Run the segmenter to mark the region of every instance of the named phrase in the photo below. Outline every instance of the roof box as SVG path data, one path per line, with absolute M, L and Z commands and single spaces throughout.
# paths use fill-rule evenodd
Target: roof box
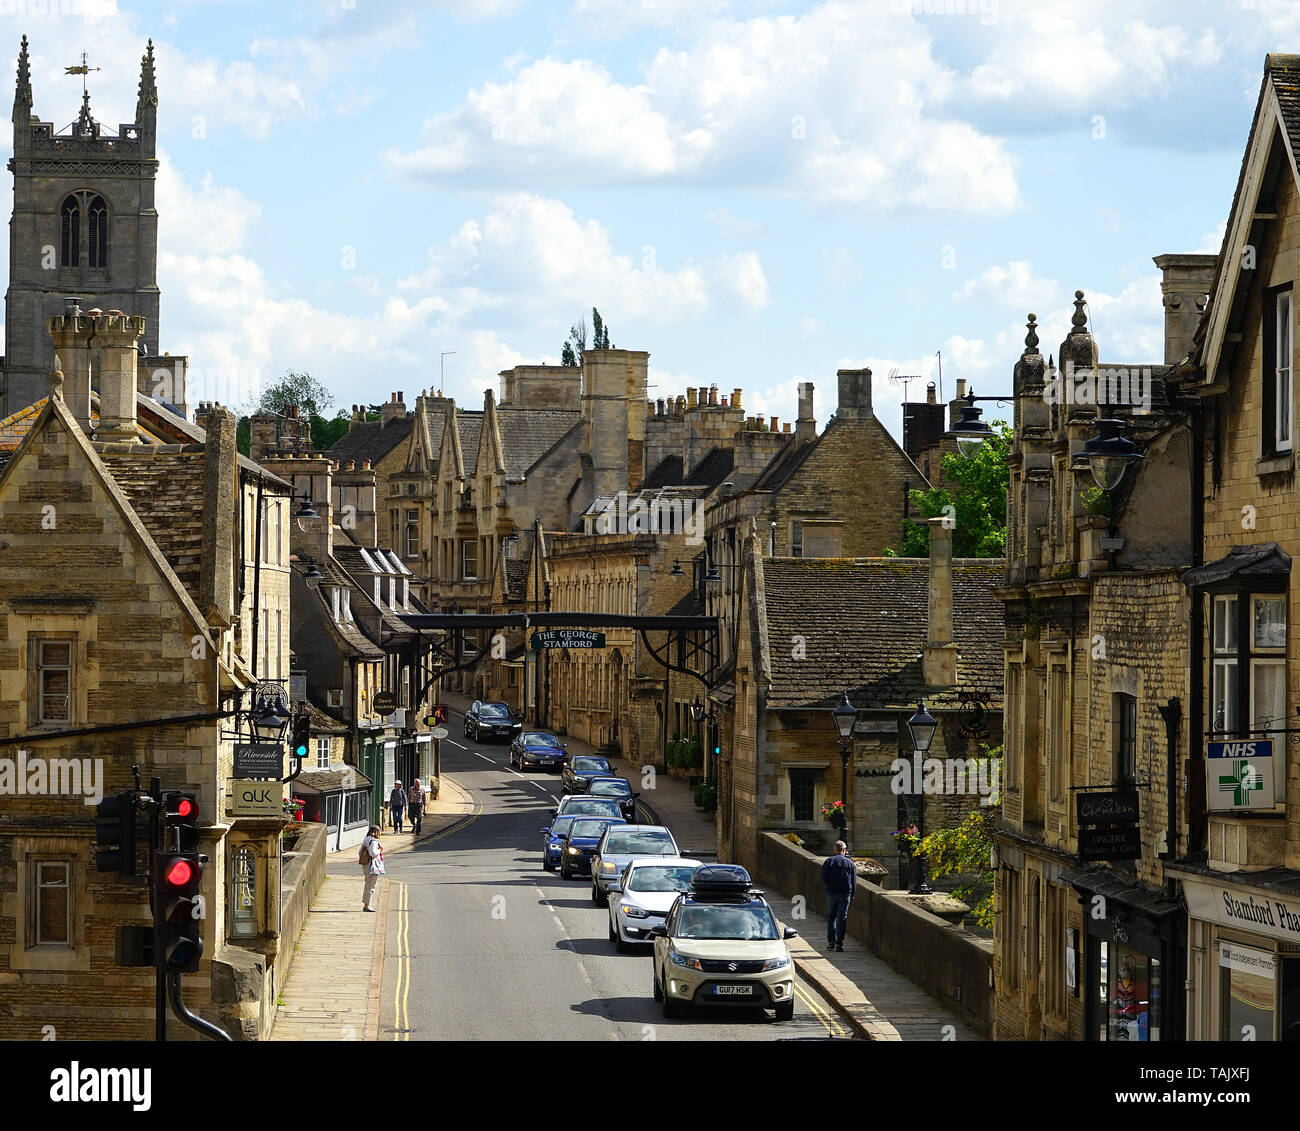
M 752 889 L 752 880 L 746 869 L 738 865 L 711 864 L 698 867 L 691 878 L 691 890 L 701 894 L 719 894 L 744 895 Z

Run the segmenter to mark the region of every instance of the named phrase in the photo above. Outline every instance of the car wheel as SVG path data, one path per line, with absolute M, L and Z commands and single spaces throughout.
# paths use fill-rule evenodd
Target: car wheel
M 619 937 L 618 933 L 614 925 L 612 917 L 608 921 L 608 937 L 611 942 L 616 942 Z
M 591 900 L 594 906 L 604 906 L 606 901 L 597 884 L 593 880 Z
M 544 857 L 542 864 L 544 870 L 549 871 L 555 871 L 555 865 L 551 863 L 546 859 Z
M 653 997 L 656 1002 L 662 1002 L 664 995 L 660 984 L 657 970 L 653 971 Z
M 779 1022 L 792 1021 L 794 1014 L 794 1000 L 778 1003 L 775 1007 L 775 1020 Z
M 669 995 L 667 985 L 665 980 L 662 986 L 662 1012 L 665 1019 L 672 1019 L 681 1016 L 681 1005 Z

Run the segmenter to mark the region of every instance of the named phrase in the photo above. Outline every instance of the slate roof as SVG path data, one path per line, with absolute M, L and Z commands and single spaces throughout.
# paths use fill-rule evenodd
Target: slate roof
M 403 417 L 392 418 L 386 424 L 381 421 L 356 423 L 326 451 L 326 455 L 339 462 L 346 460 L 370 460 L 373 467 L 401 443 L 409 437 L 413 423 L 413 416 L 409 414 Z
M 345 790 L 364 789 L 373 785 L 369 777 L 353 767 L 348 770 L 304 770 L 292 781 L 295 789 L 305 788 L 315 792 L 324 793 Z
M 333 618 L 331 604 L 326 591 L 327 584 L 345 586 L 355 593 L 359 591 L 357 584 L 334 558 L 316 559 L 315 566 L 322 575 L 322 583 L 316 590 L 317 600 L 321 602 L 324 621 L 328 623 L 331 632 L 342 646 L 345 654 L 368 660 L 379 660 L 384 658 L 384 652 L 369 639 L 354 621 L 341 623 Z M 291 560 L 292 567 L 298 574 L 305 574 L 308 568 L 306 563 L 295 555 Z
M 458 433 L 466 475 L 472 475 L 476 465 L 482 427 L 482 411 L 466 412 L 458 411 L 456 419 Z
M 581 415 L 579 411 L 498 407 L 496 413 L 506 467 L 506 474 L 513 477 L 526 474 L 566 436 L 581 424 Z
M 202 553 L 203 481 L 204 456 L 202 451 L 158 452 L 149 445 L 140 445 L 131 453 L 99 452 L 100 458 L 129 499 L 133 509 L 193 599 L 198 600 Z
M 347 734 L 350 729 L 346 724 L 334 718 L 310 701 L 305 701 L 302 709 L 311 721 L 311 729 L 313 733 L 332 734 Z
M 929 567 L 927 559 L 808 559 L 774 558 L 762 562 L 773 678 L 768 701 L 775 710 L 834 706 L 844 690 L 859 708 L 887 709 L 912 707 L 923 696 L 929 709 L 957 710 L 958 690 L 988 694 L 990 707 L 1002 709 L 1004 619 L 1003 605 L 992 594 L 1003 581 L 1004 559 L 955 559 L 953 570 L 954 639 L 959 648 L 957 689 L 935 693 L 925 691 L 920 654 L 926 640 Z M 806 658 L 795 659 L 790 641 L 800 635 L 806 642 Z
M 526 598 L 529 561 L 524 559 L 505 559 L 504 596 L 511 600 L 521 600 Z
M 715 487 L 725 481 L 735 465 L 735 454 L 733 448 L 713 448 L 692 470 L 683 485 Z
M 754 490 L 778 491 L 791 478 L 814 449 L 820 440 L 819 436 L 809 440 L 788 445 L 781 451 L 763 471 L 753 485 Z
M 681 484 L 683 477 L 683 469 L 684 465 L 683 456 L 674 454 L 667 456 L 656 465 L 640 484 L 640 489 L 649 489 Z

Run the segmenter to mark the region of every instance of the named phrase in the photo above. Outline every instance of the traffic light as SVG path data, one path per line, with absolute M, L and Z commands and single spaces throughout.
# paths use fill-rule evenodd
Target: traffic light
M 125 876 L 136 876 L 136 800 L 134 791 L 128 790 L 98 802 L 96 817 L 96 867 L 99 872 L 113 872 Z
M 156 858 L 155 892 L 156 924 L 155 940 L 157 960 L 165 971 L 176 973 L 197 971 L 203 951 L 202 932 L 203 905 L 201 891 L 203 857 L 195 852 L 160 852 Z
M 291 753 L 293 757 L 298 759 L 307 758 L 310 749 L 311 729 L 311 723 L 308 715 L 302 714 L 295 719 L 293 724 Z
M 195 794 L 177 791 L 163 793 L 163 844 L 155 859 L 155 956 L 164 970 L 177 973 L 197 971 L 203 950 L 202 933 L 204 906 L 201 894 L 204 856 L 198 853 L 199 833 L 197 822 L 199 811 Z

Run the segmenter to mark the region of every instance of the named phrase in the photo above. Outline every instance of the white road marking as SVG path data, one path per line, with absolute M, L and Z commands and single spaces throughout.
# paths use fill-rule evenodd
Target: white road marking
M 539 783 L 534 781 L 530 783 L 535 788 L 544 793 L 547 792 L 546 788 Z
M 449 738 L 441 740 L 441 741 L 459 749 L 464 750 L 468 748 L 459 743 Z
M 486 761 L 495 764 L 491 758 L 476 751 L 471 752 Z

